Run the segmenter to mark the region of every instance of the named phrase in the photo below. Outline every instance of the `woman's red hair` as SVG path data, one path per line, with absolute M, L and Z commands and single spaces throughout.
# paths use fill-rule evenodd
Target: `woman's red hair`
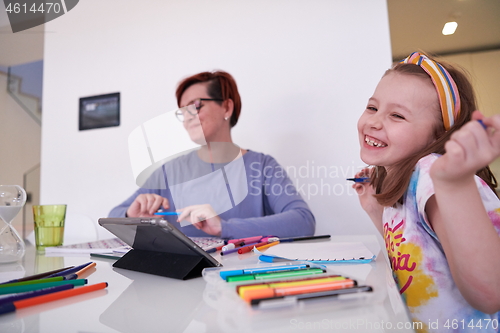
M 210 98 L 224 100 L 230 99 L 234 102 L 234 107 L 230 122 L 231 127 L 234 127 L 238 121 L 241 111 L 241 100 L 235 80 L 229 73 L 222 71 L 215 71 L 213 72 L 202 72 L 188 77 L 180 82 L 176 90 L 176 96 L 178 105 L 180 108 L 180 101 L 185 90 L 191 86 L 198 83 L 208 83 L 207 88 L 207 92 Z M 221 104 L 224 102 L 217 102 Z

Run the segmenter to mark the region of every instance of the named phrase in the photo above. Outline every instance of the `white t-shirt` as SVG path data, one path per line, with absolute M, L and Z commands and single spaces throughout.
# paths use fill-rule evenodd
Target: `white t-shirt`
M 498 332 L 500 312 L 490 315 L 479 311 L 470 306 L 462 296 L 453 279 L 444 253 L 441 244 L 434 231 L 430 227 L 425 211 L 426 202 L 434 193 L 433 184 L 429 174 L 430 166 L 440 155 L 432 154 L 426 156 L 419 160 L 414 171 L 402 205 L 398 203 L 396 207 L 385 207 L 383 215 L 384 238 L 395 279 L 410 311 L 413 321 L 422 323 L 422 332 Z M 500 235 L 500 201 L 483 180 L 476 176 L 476 182 L 482 199 L 489 216 L 496 230 Z M 500 255 L 486 253 L 481 255 Z

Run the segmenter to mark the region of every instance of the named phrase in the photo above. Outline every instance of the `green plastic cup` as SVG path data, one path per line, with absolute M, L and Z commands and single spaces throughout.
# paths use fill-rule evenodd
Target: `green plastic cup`
M 35 240 L 37 251 L 44 252 L 46 247 L 59 246 L 63 244 L 64 236 L 64 229 L 66 210 L 67 205 L 63 204 L 58 205 L 34 205 L 33 208 L 34 220 Z

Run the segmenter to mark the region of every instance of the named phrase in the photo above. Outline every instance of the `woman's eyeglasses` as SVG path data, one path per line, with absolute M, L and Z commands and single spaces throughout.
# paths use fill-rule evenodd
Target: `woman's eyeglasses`
M 177 118 L 180 122 L 184 122 L 186 111 L 189 115 L 193 116 L 196 116 L 199 112 L 199 110 L 203 107 L 202 102 L 203 101 L 224 101 L 221 99 L 216 99 L 200 98 L 195 100 L 194 100 L 192 104 L 182 107 L 175 111 L 175 114 Z

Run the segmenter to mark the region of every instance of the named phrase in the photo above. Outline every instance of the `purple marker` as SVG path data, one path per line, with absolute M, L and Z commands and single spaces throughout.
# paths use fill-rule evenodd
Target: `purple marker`
M 48 276 L 49 278 L 52 277 L 63 276 L 63 277 L 73 273 L 75 273 L 89 265 L 93 263 L 94 262 L 88 262 L 88 263 L 78 266 L 72 268 L 56 273 L 52 274 Z
M 368 177 L 358 177 L 356 178 L 348 178 L 345 180 L 352 181 L 358 183 L 363 183 L 370 182 L 370 178 Z

